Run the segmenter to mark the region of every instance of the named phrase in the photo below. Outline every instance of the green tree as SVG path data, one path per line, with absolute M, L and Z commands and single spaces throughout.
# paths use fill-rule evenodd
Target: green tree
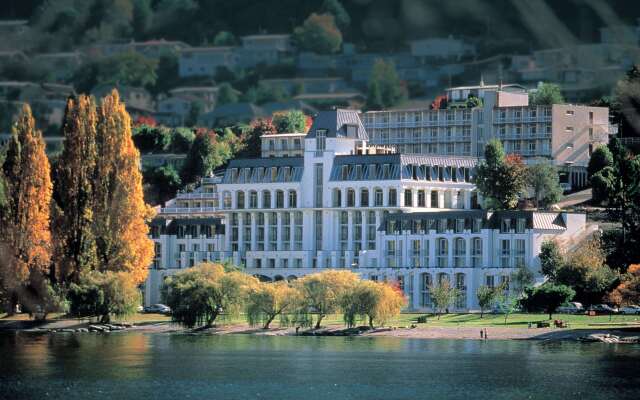
M 132 24 L 133 30 L 135 37 L 139 39 L 144 37 L 144 36 L 148 31 L 151 28 L 153 16 L 153 12 L 151 2 L 151 0 L 133 0 L 133 15 Z
M 448 308 L 453 304 L 458 296 L 459 292 L 455 287 L 451 286 L 448 280 L 444 280 L 438 284 L 432 285 L 429 288 L 429 290 L 433 304 L 435 310 L 439 320 L 440 316 L 443 312 L 447 312 Z
M 475 180 L 476 185 L 490 207 L 506 209 L 516 208 L 520 194 L 525 190 L 526 180 L 526 170 L 520 158 L 513 155 L 505 156 L 501 141 L 492 138 L 485 147 L 485 159 L 478 164 Z
M 256 279 L 238 271 L 228 271 L 220 264 L 203 263 L 196 266 L 180 272 L 168 278 L 164 284 L 162 290 L 164 300 L 172 311 L 172 321 L 190 328 L 197 326 L 211 327 L 218 317 L 223 313 L 226 318 L 237 316 L 245 305 L 249 288 L 256 283 Z
M 609 148 L 605 145 L 601 145 L 596 148 L 593 152 L 590 158 L 587 169 L 589 179 L 594 175 L 599 172 L 606 167 L 613 167 L 613 156 Z
M 480 318 L 483 318 L 484 313 L 493 303 L 496 299 L 497 295 L 496 289 L 485 285 L 481 285 L 477 290 L 476 294 L 478 302 L 481 312 Z
M 342 297 L 341 306 L 345 323 L 350 327 L 354 326 L 358 318 L 366 320 L 370 328 L 373 328 L 376 322 L 380 325 L 399 314 L 402 308 L 406 306 L 407 302 L 402 292 L 397 288 L 383 282 L 378 282 L 367 280 L 361 280 L 356 283 L 356 286 L 344 293 Z
M 346 10 L 339 0 L 324 0 L 321 10 L 323 13 L 327 13 L 333 15 L 336 24 L 341 30 L 345 30 L 349 27 L 351 22 L 351 18 Z
M 102 84 L 135 86 L 153 88 L 157 80 L 157 74 L 158 60 L 150 59 L 138 53 L 130 52 L 132 53 L 124 53 L 105 58 L 101 58 L 85 64 L 77 70 L 72 79 L 75 87 L 82 92 L 89 92 L 95 87 Z
M 303 302 L 300 291 L 285 281 L 279 281 L 277 282 L 255 282 L 250 289 L 246 311 L 247 320 L 251 326 L 262 324 L 263 329 L 269 329 L 270 325 L 276 317 L 280 317 L 280 322 L 284 327 L 292 322 L 291 316 L 297 314 L 300 306 Z
M 560 185 L 558 172 L 555 166 L 546 162 L 541 162 L 528 166 L 526 172 L 527 183 L 534 193 L 534 197 L 537 209 L 541 206 L 545 208 L 559 201 L 562 195 L 562 189 Z
M 140 125 L 133 129 L 133 139 L 134 143 L 140 152 L 145 153 L 161 153 L 167 151 L 171 143 L 172 137 L 171 132 L 168 128 L 157 126 Z
M 300 133 L 304 133 L 306 129 L 306 117 L 302 111 L 298 110 L 291 110 L 284 112 L 277 112 L 273 114 L 272 122 L 276 129 L 278 133 L 292 133 L 296 132 Z
M 195 134 L 192 129 L 181 127 L 173 129 L 171 137 L 170 151 L 174 153 L 187 153 L 195 139 Z
M 236 39 L 232 32 L 226 31 L 219 31 L 215 36 L 213 42 L 214 46 L 234 46 L 236 43 Z
M 575 295 L 575 291 L 568 286 L 559 284 L 546 283 L 536 288 L 527 288 L 525 292 L 526 296 L 524 300 L 526 307 L 530 311 L 541 309 L 543 310 L 548 314 L 550 319 L 559 306 L 573 299 Z
M 165 93 L 174 88 L 180 85 L 181 80 L 179 74 L 179 67 L 177 54 L 172 53 L 161 54 L 158 60 L 156 72 L 157 78 L 153 87 L 148 87 L 153 94 L 157 95 L 161 93 Z
M 541 268 L 541 273 L 546 276 L 550 280 L 554 280 L 556 276 L 558 269 L 562 267 L 564 262 L 558 243 L 552 240 L 548 240 L 542 243 L 539 257 Z
M 542 83 L 538 85 L 537 89 L 529 94 L 529 103 L 532 105 L 545 105 L 562 104 L 565 102 L 560 89 L 559 85 L 551 83 Z
M 313 13 L 304 21 L 303 25 L 294 29 L 293 36 L 293 40 L 299 49 L 322 54 L 329 54 L 339 52 L 342 42 L 342 35 L 335 22 L 334 16 L 330 14 L 317 14 Z
M 127 316 L 136 312 L 137 306 L 141 304 L 141 296 L 137 286 L 128 273 L 107 271 L 109 272 L 88 271 L 83 273 L 78 283 L 72 283 L 69 288 L 68 295 L 70 306 L 70 314 L 77 317 L 98 317 L 102 323 L 109 323 L 112 316 L 121 317 Z
M 481 99 L 475 95 L 469 94 L 466 105 L 469 109 L 470 108 L 482 107 L 483 103 Z
M 367 99 L 367 108 L 372 109 L 379 109 L 388 108 L 403 102 L 407 97 L 407 92 L 398 75 L 394 63 L 383 59 L 377 59 L 374 64 L 368 84 Z
M 614 122 L 618 124 L 620 132 L 626 137 L 636 137 L 640 136 L 640 118 L 637 117 L 640 115 L 640 65 L 634 65 L 627 73 L 625 77 L 617 82 L 614 92 L 614 97 L 612 115 Z
M 614 189 L 614 183 L 616 179 L 615 174 L 616 173 L 613 167 L 608 166 L 603 168 L 591 176 L 590 180 L 592 188 L 592 198 L 595 203 L 599 204 L 609 200 L 610 195 Z
M 166 165 L 162 166 L 149 168 L 144 171 L 144 181 L 156 188 L 158 195 L 158 200 L 161 204 L 174 197 L 176 193 L 181 187 L 181 182 L 180 175 L 172 165 Z
M 239 100 L 236 90 L 228 83 L 225 82 L 220 85 L 218 90 L 217 99 L 217 105 L 221 105 L 233 103 L 237 103 Z
M 196 136 L 184 162 L 181 172 L 181 177 L 183 184 L 195 183 L 200 178 L 209 176 L 215 168 L 221 165 L 223 161 L 217 158 L 217 150 L 214 141 L 214 135 L 208 132 L 199 132 Z
M 348 291 L 353 289 L 359 280 L 358 275 L 349 271 L 337 271 L 331 270 L 307 275 L 297 281 L 296 284 L 299 288 L 302 294 L 304 303 L 302 312 L 310 314 L 312 312 L 317 315 L 315 329 L 319 329 L 322 321 L 326 315 L 335 313 L 339 311 L 341 306 L 341 301 Z

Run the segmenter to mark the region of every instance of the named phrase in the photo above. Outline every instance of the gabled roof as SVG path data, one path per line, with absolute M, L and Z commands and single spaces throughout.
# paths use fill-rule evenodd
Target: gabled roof
M 336 110 L 322 111 L 315 117 L 312 125 L 306 138 L 315 138 L 317 129 L 326 129 L 326 137 L 333 138 L 345 138 L 349 137 L 362 140 L 369 140 L 368 136 L 360 118 L 357 110 L 337 109 Z M 355 136 L 346 128 L 350 126 L 355 126 Z

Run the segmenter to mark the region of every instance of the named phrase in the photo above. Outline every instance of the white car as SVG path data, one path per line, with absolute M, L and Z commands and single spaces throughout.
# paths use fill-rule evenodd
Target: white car
M 584 311 L 584 308 L 582 304 L 578 302 L 570 302 L 558 307 L 557 312 L 559 313 L 574 314 L 579 313 Z
M 629 305 L 620 308 L 619 311 L 621 314 L 636 315 L 640 314 L 640 306 L 634 305 Z

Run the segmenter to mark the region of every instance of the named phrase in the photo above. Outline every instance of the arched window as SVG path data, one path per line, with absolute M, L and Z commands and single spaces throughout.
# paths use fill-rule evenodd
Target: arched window
M 458 293 L 455 304 L 457 308 L 466 308 L 467 298 L 467 294 L 466 277 L 464 273 L 456 273 L 455 278 L 455 288 L 457 289 Z
M 250 191 L 249 194 L 249 208 L 254 208 L 254 209 L 258 207 L 258 201 L 257 192 L 255 191 Z
M 231 209 L 232 204 L 232 200 L 231 193 L 229 192 L 224 192 L 223 195 L 223 207 L 226 209 Z
M 471 258 L 472 256 L 472 266 L 475 267 L 481 267 L 482 265 L 482 239 L 480 238 L 473 238 L 472 241 Z
M 437 281 L 439 285 L 444 284 L 442 283 L 446 282 L 450 283 L 450 278 L 448 274 L 446 273 L 439 273 L 437 276 Z
M 262 192 L 262 208 L 271 208 L 271 195 L 270 191 L 266 190 Z
M 243 191 L 240 191 L 236 192 L 236 208 L 241 209 L 243 209 L 245 206 L 245 195 Z
M 430 287 L 432 284 L 432 279 L 430 273 L 422 273 L 420 278 L 421 286 L 420 288 L 421 292 L 421 301 L 420 305 L 423 307 L 431 307 L 432 303 L 431 304 Z
M 355 207 L 355 190 L 353 189 L 347 189 L 347 207 Z
M 289 193 L 289 207 L 292 208 L 296 208 L 297 206 L 297 192 L 294 190 L 290 190 Z
M 341 207 L 342 203 L 341 197 L 342 193 L 341 189 L 336 189 L 338 188 L 334 189 L 333 190 L 333 194 L 332 201 L 333 207 Z
M 446 268 L 448 265 L 448 240 L 445 238 L 438 238 L 436 242 L 436 252 L 437 266 L 441 268 Z
M 369 205 L 369 190 L 365 188 L 362 188 L 360 192 L 360 206 L 364 207 L 368 207 Z
M 284 192 L 281 190 L 277 190 L 276 193 L 276 208 L 284 208 Z
M 383 198 L 383 190 L 380 188 L 376 188 L 375 190 L 375 194 L 374 205 L 377 207 L 381 207 L 384 205 Z
M 456 238 L 454 242 L 454 267 L 465 267 L 466 251 L 466 243 L 464 238 Z

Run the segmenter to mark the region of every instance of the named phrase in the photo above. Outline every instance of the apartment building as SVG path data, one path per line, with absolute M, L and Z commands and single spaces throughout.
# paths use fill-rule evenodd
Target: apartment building
M 279 133 L 277 134 L 261 135 L 261 157 L 265 158 L 272 157 L 299 157 L 303 156 L 304 150 L 304 139 L 306 135 L 305 133 Z
M 482 157 L 485 144 L 494 137 L 501 140 L 507 153 L 520 154 L 528 164 L 548 160 L 558 167 L 561 173 L 561 181 L 566 189 L 584 187 L 587 183 L 586 169 L 592 151 L 599 145 L 608 143 L 610 128 L 608 116 L 608 108 L 566 104 L 556 104 L 548 106 L 529 105 L 527 91 L 519 85 L 480 85 L 452 88 L 446 91 L 448 108 L 435 110 L 427 109 L 383 111 L 370 111 L 362 114 L 363 123 L 370 137 L 370 143 L 375 144 L 396 146 L 399 152 L 406 153 L 457 156 Z M 479 98 L 482 105 L 471 108 L 466 105 L 470 95 Z
M 330 268 L 352 270 L 366 279 L 393 281 L 398 283 L 409 299 L 409 309 L 431 310 L 429 284 L 447 279 L 462 291 L 454 310 L 477 310 L 475 289 L 482 284 L 495 285 L 508 280 L 516 268 L 527 267 L 540 279 L 538 255 L 542 241 L 551 237 L 567 244 L 587 232 L 584 214 L 525 211 L 490 212 L 479 209 L 481 200 L 472 181 L 477 157 L 393 153 L 379 154 L 380 147 L 368 145 L 369 135 L 355 110 L 338 110 L 319 112 L 304 139 L 303 156 L 270 157 L 232 160 L 220 178 L 205 178 L 197 191 L 180 194 L 160 211 L 151 228 L 151 236 L 156 245 L 156 256 L 145 287 L 145 303 L 159 302 L 160 286 L 165 277 L 204 260 L 228 260 L 263 280 L 289 280 Z

